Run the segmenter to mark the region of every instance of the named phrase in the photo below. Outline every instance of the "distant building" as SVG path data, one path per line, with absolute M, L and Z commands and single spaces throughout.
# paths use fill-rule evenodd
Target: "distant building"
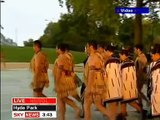
M 17 46 L 17 43 L 13 42 L 13 40 L 9 38 L 6 39 L 4 35 L 0 33 L 0 44 L 3 45 L 13 46 Z

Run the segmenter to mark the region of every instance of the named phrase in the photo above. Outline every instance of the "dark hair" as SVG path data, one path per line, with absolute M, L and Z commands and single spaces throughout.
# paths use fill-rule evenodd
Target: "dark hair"
M 57 48 L 64 52 L 66 51 L 66 44 L 61 43 L 57 45 Z
M 90 40 L 92 41 L 88 41 L 88 44 L 89 46 L 93 46 L 94 49 L 97 50 L 97 42 L 94 40 Z
M 155 44 L 152 50 L 151 51 L 152 54 L 159 53 L 160 55 L 160 44 Z
M 129 51 L 125 49 L 123 50 L 121 50 L 120 54 L 123 55 L 129 56 Z
M 106 45 L 104 42 L 99 42 L 98 45 L 98 47 L 100 47 L 104 49 L 105 49 Z
M 66 50 L 69 50 L 69 45 L 65 43 Z
M 142 52 L 143 48 L 143 45 L 139 44 L 135 45 L 136 50 L 137 49 L 140 49 Z
M 116 48 L 116 47 L 112 45 L 108 45 L 106 49 L 107 50 L 111 52 L 114 52 Z
M 35 40 L 33 43 L 34 45 L 40 47 L 38 48 L 42 48 L 42 44 L 40 40 Z
M 149 53 L 146 54 L 147 60 L 149 63 L 152 61 L 151 56 L 151 54 Z

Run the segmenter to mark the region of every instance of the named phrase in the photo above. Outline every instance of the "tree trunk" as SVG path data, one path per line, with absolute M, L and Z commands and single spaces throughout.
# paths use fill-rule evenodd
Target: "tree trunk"
M 142 21 L 142 15 L 140 14 L 136 14 L 135 17 L 134 31 L 134 44 L 142 44 L 143 42 L 143 34 Z M 137 0 L 136 7 L 142 7 L 143 0 Z

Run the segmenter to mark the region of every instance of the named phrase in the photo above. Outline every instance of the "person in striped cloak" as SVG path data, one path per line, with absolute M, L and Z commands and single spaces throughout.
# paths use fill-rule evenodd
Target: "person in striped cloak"
M 153 50 L 159 46 L 159 44 L 155 44 L 154 46 L 151 46 L 151 50 L 149 55 L 151 56 L 149 56 L 152 61 L 151 61 L 149 65 L 148 63 L 147 70 L 147 98 L 148 96 L 149 100 L 151 99 L 150 96 L 151 98 L 152 86 L 151 88 L 152 84 L 152 80 L 151 71 L 152 67 L 156 64 L 156 60 L 154 60 L 154 56 L 152 59 L 152 51 L 155 51 Z
M 124 117 L 128 114 L 127 113 L 126 107 L 127 103 L 133 107 L 138 111 L 141 113 L 142 113 L 142 120 L 146 119 L 145 118 L 145 113 L 138 103 L 136 101 L 138 98 L 137 81 L 136 75 L 136 71 L 134 61 L 129 59 L 129 49 L 122 49 L 119 55 L 120 57 L 121 63 L 121 67 L 122 83 L 122 98 L 123 98 L 121 102 L 121 114 L 123 118 L 123 119 L 127 119 Z
M 151 88 L 152 84 L 151 85 L 152 82 L 151 69 L 156 63 L 154 60 L 147 66 L 147 79 L 148 79 L 147 83 L 148 81 L 147 86 L 147 97 L 148 97 L 150 101 L 151 97 L 150 99 L 151 95 L 150 97 L 152 90 L 152 86 Z
M 66 45 L 64 44 L 58 44 L 57 47 L 57 52 L 58 56 L 56 60 L 55 59 L 54 69 L 53 67 L 54 84 L 55 92 L 57 93 L 57 97 L 59 114 L 59 120 L 65 120 L 66 104 L 67 104 L 73 108 L 75 110 L 76 114 L 76 119 L 79 119 L 81 110 L 71 98 L 68 98 L 74 96 L 78 94 L 76 89 L 77 87 L 74 81 L 73 69 L 73 64 L 70 58 L 67 57 L 66 52 Z
M 86 77 L 87 79 L 85 83 L 86 85 L 84 99 L 84 105 L 85 117 L 84 115 L 85 120 L 91 120 L 91 113 L 90 109 L 93 102 L 94 103 L 98 110 L 104 114 L 107 117 L 111 120 L 114 120 L 113 116 L 109 110 L 107 109 L 102 105 L 103 95 L 105 92 L 105 86 L 103 74 L 103 62 L 101 58 L 97 52 L 97 43 L 95 41 L 92 41 L 88 42 L 87 46 L 89 50 L 89 57 L 86 63 L 88 67 L 88 72 Z
M 151 104 L 152 116 L 156 117 L 160 117 L 160 45 L 156 45 L 152 51 L 152 59 L 155 63 L 156 62 L 155 64 L 151 69 L 152 87 L 151 85 L 152 88 L 151 97 Z
M 122 98 L 122 85 L 121 87 L 122 83 L 121 78 L 120 61 L 119 58 L 115 57 L 114 54 L 115 46 L 110 45 L 107 47 L 107 51 L 110 57 L 109 58 L 106 63 L 105 68 L 106 80 L 105 78 L 106 88 L 106 92 L 104 98 L 104 103 L 105 107 L 107 102 L 108 104 L 108 109 L 113 112 L 112 113 L 114 116 L 115 118 L 118 114 L 118 104 L 119 102 Z

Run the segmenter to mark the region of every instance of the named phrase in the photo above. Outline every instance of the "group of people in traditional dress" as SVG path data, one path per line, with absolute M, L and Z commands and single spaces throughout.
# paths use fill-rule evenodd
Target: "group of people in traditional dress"
M 148 105 L 151 105 L 151 112 L 152 116 L 160 117 L 160 45 L 156 44 L 152 50 L 151 58 L 153 62 L 147 66 L 147 59 L 145 55 L 142 51 L 143 49 L 142 45 L 137 45 L 134 47 L 134 51 L 137 57 L 136 56 L 135 62 L 130 56 L 131 52 L 128 48 L 124 48 L 120 50 L 118 57 L 115 53 L 115 46 L 109 45 L 105 48 L 104 44 L 98 43 L 98 45 L 96 41 L 89 41 L 85 47 L 86 56 L 87 56 L 84 62 L 84 74 L 82 87 L 81 92 L 81 96 L 79 96 L 77 89 L 78 78 L 74 70 L 74 60 L 73 56 L 69 50 L 68 45 L 62 43 L 57 45 L 56 49 L 57 55 L 54 65 L 53 69 L 54 85 L 54 89 L 57 94 L 59 120 L 65 120 L 66 105 L 71 106 L 75 111 L 75 115 L 76 119 L 82 117 L 86 120 L 91 120 L 91 105 L 94 104 L 99 111 L 105 116 L 103 117 L 112 120 L 125 120 L 127 115 L 127 104 L 135 108 L 141 115 L 141 120 L 144 120 L 146 117 L 146 112 L 143 108 L 142 100 L 144 99 Z M 35 97 L 46 97 L 42 92 L 44 87 L 48 87 L 49 83 L 47 71 L 48 67 L 48 62 L 45 54 L 41 50 L 41 41 L 35 41 L 33 46 L 35 53 L 34 57 L 32 58 L 31 67 L 34 74 L 32 85 L 31 83 Z M 143 92 L 142 89 L 145 83 L 149 85 L 148 94 L 149 92 L 150 99 L 147 98 Z M 82 107 L 77 105 L 74 99 L 82 104 Z M 147 77 L 149 78 L 147 81 Z

